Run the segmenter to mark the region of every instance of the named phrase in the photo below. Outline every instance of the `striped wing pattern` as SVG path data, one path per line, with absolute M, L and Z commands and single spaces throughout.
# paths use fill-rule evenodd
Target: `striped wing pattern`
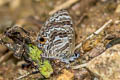
M 75 43 L 74 44 L 75 40 L 75 37 L 73 25 L 72 20 L 67 11 L 65 10 L 61 10 L 57 12 L 50 17 L 45 23 L 42 27 L 40 31 L 40 32 L 37 37 L 37 41 L 40 43 L 38 43 L 38 47 L 43 50 L 43 52 L 42 57 L 49 58 L 58 59 L 62 61 L 62 60 L 67 59 L 72 55 L 73 55 L 74 51 Z M 42 37 L 43 39 L 44 37 L 45 41 L 44 43 L 39 42 Z

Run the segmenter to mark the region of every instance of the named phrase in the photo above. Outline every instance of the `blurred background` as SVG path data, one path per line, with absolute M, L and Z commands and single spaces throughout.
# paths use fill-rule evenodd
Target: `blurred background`
M 51 15 L 55 12 L 61 9 L 67 9 L 71 16 L 74 23 L 75 32 L 76 34 L 76 45 L 80 43 L 81 41 L 85 40 L 85 38 L 94 32 L 99 28 L 107 21 L 111 19 L 117 23 L 119 23 L 120 21 L 120 0 L 0 0 L 0 37 L 2 37 L 4 32 L 6 28 L 11 26 L 11 24 L 18 24 L 28 31 L 33 31 L 37 33 L 40 29 L 41 27 L 50 16 Z M 27 71 L 21 69 L 21 64 L 26 62 L 21 60 L 17 60 L 17 59 L 13 57 L 13 52 L 7 49 L 4 45 L 0 45 L 0 80 L 13 80 L 14 78 L 24 74 Z M 103 33 L 101 35 L 98 39 L 98 42 L 93 45 L 95 45 L 99 43 L 104 37 L 104 40 L 106 36 L 109 36 L 113 38 L 120 37 L 120 24 L 119 27 L 113 24 L 113 26 L 109 28 Z M 75 72 L 74 70 L 66 80 L 73 80 L 73 75 L 75 76 L 74 80 L 94 80 L 93 77 L 89 71 L 85 70 L 80 70 L 78 73 L 80 74 L 71 74 Z M 89 48 L 87 43 L 83 48 L 84 52 L 88 52 L 95 46 L 93 46 Z M 57 74 L 48 79 L 49 80 L 63 80 L 59 77 L 58 79 L 59 74 Z M 24 80 L 31 80 L 31 77 L 34 77 L 35 80 L 38 79 L 38 75 L 35 75 L 28 78 Z M 93 57 L 92 58 L 98 55 L 99 53 L 96 54 L 88 54 Z M 84 56 L 84 60 L 88 61 L 91 59 L 86 59 L 85 57 L 87 56 Z M 69 73 L 69 71 L 63 71 L 63 73 Z M 108 42 L 106 41 L 107 42 L 103 42 L 103 46 Z M 87 45 L 87 49 L 86 47 Z

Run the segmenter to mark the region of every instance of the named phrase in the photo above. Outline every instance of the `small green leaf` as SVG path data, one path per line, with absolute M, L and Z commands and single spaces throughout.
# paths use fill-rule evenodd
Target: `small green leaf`
M 47 78 L 51 77 L 50 76 L 53 72 L 52 66 L 51 65 L 49 61 L 48 60 L 44 60 L 43 62 L 43 66 L 42 64 L 40 68 L 39 68 L 42 75 L 43 75 Z
M 29 55 L 32 60 L 36 63 L 39 68 L 40 73 L 46 78 L 49 78 L 52 73 L 53 73 L 53 69 L 49 61 L 47 60 L 43 60 L 42 62 L 41 53 L 42 55 L 42 50 L 39 49 L 35 46 L 31 44 L 29 44 L 29 51 L 30 51 Z

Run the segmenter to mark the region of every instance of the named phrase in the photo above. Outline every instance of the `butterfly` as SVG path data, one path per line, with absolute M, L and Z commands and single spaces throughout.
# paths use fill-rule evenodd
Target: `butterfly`
M 75 33 L 73 25 L 72 19 L 69 14 L 66 10 L 60 10 L 52 15 L 45 23 L 40 30 L 37 37 L 36 38 L 36 42 L 35 42 L 38 48 L 43 51 L 43 54 L 41 54 L 42 58 L 57 59 L 63 62 L 68 63 L 70 62 L 68 61 L 72 61 L 76 58 L 79 57 L 79 54 L 76 55 L 74 52 L 75 46 Z M 22 28 L 18 26 L 13 26 L 13 27 L 6 30 L 5 35 L 11 39 L 13 40 L 14 44 L 11 44 L 3 43 L 7 46 L 13 50 L 15 51 L 14 56 L 18 58 L 19 59 L 23 58 L 23 56 L 26 61 L 29 61 L 27 53 L 28 53 L 26 45 L 31 43 L 30 33 L 25 30 Z M 27 58 L 28 60 L 26 60 Z
M 48 60 L 46 59 L 57 59 L 63 62 L 68 63 L 71 61 L 75 60 L 74 59 L 79 57 L 79 54 L 76 55 L 74 52 L 75 46 L 75 31 L 74 31 L 72 19 L 69 14 L 66 10 L 60 10 L 51 16 L 45 23 L 42 27 L 36 38 L 35 42 L 33 42 L 37 44 L 31 44 L 33 43 L 30 36 L 30 33 L 25 30 L 21 27 L 17 26 L 16 25 L 7 29 L 4 34 L 9 38 L 13 40 L 13 43 L 14 44 L 5 42 L 1 39 L 0 42 L 1 43 L 5 45 L 10 49 L 14 51 L 14 56 L 19 59 L 24 58 L 25 61 L 31 64 L 36 68 L 38 72 L 40 72 L 43 76 L 48 77 L 53 73 L 52 67 Z M 42 54 L 41 52 L 42 50 Z M 36 56 L 37 54 L 37 58 Z M 34 64 L 35 62 L 35 66 Z M 44 61 L 41 61 L 42 60 Z M 46 71 L 47 70 L 49 71 Z
M 70 60 L 73 60 L 79 56 L 77 55 L 78 56 L 74 56 L 75 54 L 74 55 L 75 43 L 75 33 L 73 25 L 72 19 L 69 14 L 66 10 L 61 10 L 57 12 L 50 17 L 45 23 L 42 27 L 37 37 L 37 44 L 38 48 L 42 49 L 43 51 L 42 57 L 52 59 L 57 59 L 63 62 L 69 63 Z

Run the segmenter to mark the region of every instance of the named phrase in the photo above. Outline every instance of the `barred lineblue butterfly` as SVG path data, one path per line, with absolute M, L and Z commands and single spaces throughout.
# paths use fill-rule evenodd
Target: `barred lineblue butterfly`
M 73 26 L 73 24 L 72 20 L 70 16 L 66 10 L 61 10 L 57 12 L 50 17 L 45 23 L 42 27 L 39 34 L 38 33 L 37 39 L 38 45 L 37 43 L 38 48 L 42 49 L 43 51 L 42 57 L 46 58 L 57 59 L 61 60 L 63 62 L 69 62 L 69 60 L 72 60 L 77 57 L 72 55 L 74 55 L 75 41 L 75 34 Z

